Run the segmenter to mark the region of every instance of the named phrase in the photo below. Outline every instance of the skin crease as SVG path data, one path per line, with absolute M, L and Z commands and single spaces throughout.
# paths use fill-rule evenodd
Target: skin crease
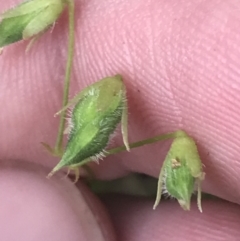
M 118 73 L 122 74 L 127 87 L 129 100 L 129 130 L 131 142 L 181 128 L 188 132 L 197 141 L 201 157 L 205 165 L 206 179 L 203 184 L 203 191 L 216 195 L 228 201 L 203 200 L 203 214 L 199 214 L 193 204 L 191 213 L 182 211 L 176 202 L 163 202 L 154 213 L 152 210 L 153 200 L 108 198 L 105 204 L 111 215 L 119 240 L 145 240 L 148 233 L 147 240 L 169 240 L 169 229 L 174 230 L 174 240 L 210 240 L 238 240 L 239 206 L 240 201 L 239 174 L 240 165 L 238 132 L 240 128 L 239 97 L 240 84 L 239 9 L 239 2 L 235 0 L 161 1 L 157 0 L 109 1 L 76 1 L 76 46 L 71 91 L 71 95 L 75 94 L 83 87 L 106 76 Z M 51 168 L 59 161 L 45 153 L 39 143 L 46 140 L 53 145 L 56 136 L 58 120 L 52 115 L 61 108 L 62 86 L 65 65 L 67 33 L 67 15 L 64 14 L 54 28 L 39 39 L 28 54 L 24 53 L 27 42 L 20 43 L 7 47 L 0 59 L 1 84 L 0 89 L 1 108 L 0 123 L 0 159 L 11 163 L 11 160 L 22 160 L 41 164 Z M 119 177 L 131 171 L 142 172 L 157 177 L 170 143 L 166 142 L 144 147 L 108 158 L 99 165 L 92 165 L 97 177 L 104 179 Z M 59 198 L 59 202 L 64 204 L 58 209 L 52 209 L 51 217 L 55 215 L 79 222 L 81 229 L 90 233 L 92 229 L 103 231 L 95 235 L 95 240 L 115 240 L 114 235 L 106 236 L 113 231 L 107 216 L 103 217 L 105 211 L 101 205 L 93 205 L 97 200 L 83 187 L 79 185 L 82 195 L 74 197 L 77 188 L 70 189 L 69 194 L 80 205 L 85 205 L 85 198 L 97 221 L 83 224 L 84 215 L 77 215 L 70 211 L 72 199 Z M 30 233 L 36 230 L 46 230 L 40 226 L 45 222 L 37 224 L 21 215 L 10 218 L 17 211 L 9 208 L 9 213 L 0 209 L 1 221 L 10 226 L 13 222 L 26 222 L 21 231 L 32 241 Z M 8 175 L 1 175 L 1 183 L 13 182 L 18 188 L 20 176 L 25 182 L 26 189 L 30 179 L 27 171 L 15 171 L 15 166 Z M 35 168 L 31 178 L 43 184 L 41 188 L 37 185 L 29 188 L 27 197 L 38 194 L 40 199 L 46 197 L 45 172 L 38 181 Z M 2 195 L 1 200 L 10 204 L 27 196 L 24 192 L 14 192 L 16 196 L 8 200 L 12 195 L 9 188 L 2 186 L 6 197 Z M 64 231 L 81 240 L 94 240 L 85 234 L 80 238 L 77 230 L 73 228 Z M 49 223 L 48 228 L 54 231 L 58 224 L 55 219 L 49 220 L 49 210 L 45 208 L 45 218 Z M 18 1 L 1 1 L 1 10 L 5 10 Z M 32 200 L 26 197 L 25 210 L 32 204 Z M 119 134 L 114 141 L 115 145 L 123 143 Z M 147 224 L 139 227 L 138 219 Z M 40 235 L 33 240 L 43 240 Z M 133 228 L 127 230 L 125 224 Z M 35 219 L 38 213 L 32 212 Z M 40 202 L 36 207 L 42 206 Z

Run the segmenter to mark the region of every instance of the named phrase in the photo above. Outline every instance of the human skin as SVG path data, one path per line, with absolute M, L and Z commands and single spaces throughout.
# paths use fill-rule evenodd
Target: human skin
M 43 140 L 53 145 L 56 137 L 58 120 L 52 115 L 61 108 L 62 92 L 62 83 L 65 69 L 67 32 L 67 14 L 64 14 L 55 26 L 38 40 L 29 53 L 25 55 L 26 41 L 5 48 L 0 60 L 0 110 L 0 158 L 1 162 L 0 177 L 1 202 L 0 219 L 1 240 L 67 240 L 114 240 L 126 241 L 184 240 L 237 240 L 240 234 L 239 228 L 240 214 L 240 174 L 239 140 L 240 122 L 240 60 L 239 33 L 240 17 L 238 12 L 240 5 L 238 1 L 202 0 L 169 1 L 157 0 L 109 1 L 76 1 L 76 40 L 71 92 L 72 96 L 87 85 L 106 76 L 118 73 L 122 74 L 128 90 L 129 110 L 129 130 L 131 142 L 181 128 L 190 134 L 197 142 L 202 160 L 205 166 L 206 178 L 203 184 L 203 191 L 220 197 L 224 200 L 202 200 L 203 214 L 199 213 L 194 202 L 190 212 L 183 212 L 176 202 L 164 201 L 159 205 L 156 211 L 152 211 L 154 200 L 109 196 L 100 201 L 82 184 L 72 185 L 59 174 L 49 180 L 44 178 L 58 160 L 48 155 L 39 144 Z M 144 173 L 157 178 L 162 163 L 169 147 L 169 143 L 158 143 L 113 156 L 92 167 L 97 177 L 103 179 L 120 177 L 132 171 Z M 6 1 L 0 0 L 1 11 L 19 2 L 15 0 Z M 114 141 L 115 145 L 123 143 L 119 134 Z

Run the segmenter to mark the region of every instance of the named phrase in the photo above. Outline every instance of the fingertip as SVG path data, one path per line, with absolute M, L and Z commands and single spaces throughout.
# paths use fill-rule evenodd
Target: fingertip
M 105 239 L 102 229 L 109 227 L 104 226 L 100 228 L 99 220 L 102 220 L 102 216 L 97 216 L 93 213 L 85 199 L 86 192 L 82 187 L 80 190 L 67 179 L 61 179 L 61 175 L 56 174 L 49 181 L 46 177 L 48 170 L 39 165 L 32 164 L 20 161 L 15 162 L 11 161 L 7 162 L 1 162 L 0 177 L 0 196 L 1 202 L 0 211 L 1 241 L 14 240 L 23 240 L 27 241 L 34 240 L 38 241 L 47 240 L 65 240 L 99 240 L 104 241 L 110 239 Z M 109 230 L 110 233 L 114 231 Z
M 192 202 L 190 211 L 185 211 L 180 208 L 177 201 L 169 200 L 162 201 L 156 210 L 154 212 L 151 207 L 153 202 L 151 199 L 122 196 L 105 196 L 103 200 L 106 205 L 109 209 L 110 214 L 113 220 L 119 240 L 130 241 L 145 241 L 143 240 L 154 241 L 159 240 L 163 241 L 174 240 L 194 240 L 198 241 L 207 240 L 235 240 L 240 234 L 239 228 L 240 216 L 240 209 L 238 205 L 218 199 L 204 199 L 203 204 L 204 208 L 204 212 L 200 213 L 197 207 L 196 201 Z

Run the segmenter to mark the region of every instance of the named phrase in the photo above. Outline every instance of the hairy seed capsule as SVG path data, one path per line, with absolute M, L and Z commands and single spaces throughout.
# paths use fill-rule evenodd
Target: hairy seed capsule
M 0 15 L 0 47 L 3 47 L 21 40 L 29 39 L 41 33 L 47 29 L 57 20 L 59 16 L 62 12 L 66 4 L 66 0 L 30 0 L 24 2 L 9 10 Z
M 191 197 L 195 187 L 196 182 L 198 186 L 198 207 L 201 213 L 202 212 L 201 203 L 201 192 L 200 183 L 204 178 L 204 174 L 202 170 L 202 164 L 198 152 L 197 147 L 193 139 L 184 132 L 183 131 L 179 131 L 177 136 L 174 140 L 164 162 L 160 173 L 158 185 L 158 189 L 156 201 L 154 205 L 154 210 L 160 201 L 161 194 L 165 193 L 177 199 L 181 207 L 185 210 L 190 210 Z
M 124 143 L 129 150 L 127 138 L 127 107 L 125 86 L 120 75 L 117 76 L 105 78 L 97 82 L 83 90 L 71 101 L 69 105 L 77 101 L 77 103 L 73 109 L 69 123 L 69 139 L 64 153 L 60 162 L 52 171 L 49 175 L 51 175 L 63 167 L 68 167 L 71 169 L 80 166 L 91 159 L 97 159 L 104 156 L 104 151 L 109 141 L 111 135 L 115 130 L 118 124 L 122 121 L 122 130 Z

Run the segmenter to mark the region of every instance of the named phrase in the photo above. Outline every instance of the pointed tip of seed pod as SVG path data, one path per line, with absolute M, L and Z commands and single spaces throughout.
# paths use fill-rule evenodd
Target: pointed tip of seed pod
M 62 111 L 58 111 L 58 112 L 54 114 L 54 117 L 57 117 L 61 112 Z
M 52 171 L 45 177 L 48 179 L 50 179 L 54 174 L 54 172 Z
M 114 76 L 116 79 L 122 80 L 122 76 L 119 74 L 118 74 Z
M 128 143 L 125 143 L 126 150 L 129 152 L 130 152 L 130 147 Z
M 202 209 L 201 205 L 200 207 L 199 205 L 198 208 L 201 214 L 203 212 Z
M 178 201 L 181 207 L 186 211 L 190 211 L 190 200 L 183 200 L 179 199 Z
M 154 209 L 155 211 L 158 204 L 155 203 L 153 207 L 153 211 Z
M 48 180 L 50 178 L 58 171 L 63 167 L 61 160 L 52 170 L 47 176 Z
M 48 180 L 49 179 L 60 169 L 58 167 L 56 170 L 56 166 L 47 176 Z

